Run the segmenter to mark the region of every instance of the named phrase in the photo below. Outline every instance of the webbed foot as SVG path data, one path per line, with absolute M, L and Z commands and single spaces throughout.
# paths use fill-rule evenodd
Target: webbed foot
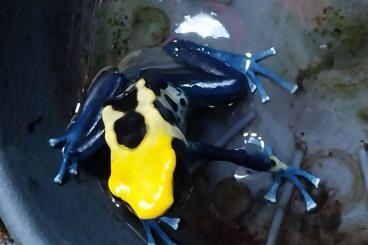
M 275 179 L 273 184 L 268 192 L 264 197 L 267 200 L 271 202 L 276 202 L 276 198 L 277 192 L 282 182 L 282 178 L 286 179 L 292 183 L 298 188 L 302 195 L 305 202 L 306 207 L 307 211 L 308 211 L 316 207 L 316 204 L 312 198 L 309 194 L 305 189 L 303 185 L 297 177 L 302 176 L 315 186 L 317 189 L 319 184 L 320 179 L 306 171 L 296 168 L 288 166 L 283 163 L 278 159 L 274 156 L 269 157 L 275 162 L 275 168 L 273 172 Z
M 153 236 L 152 231 L 154 231 L 167 245 L 171 245 L 176 244 L 174 243 L 160 226 L 159 222 L 155 220 L 141 220 L 146 236 L 148 245 L 152 245 L 156 244 L 154 239 Z M 168 225 L 173 229 L 176 230 L 181 219 L 177 218 L 171 218 L 164 216 L 163 216 L 159 218 L 159 220 Z
M 306 171 L 293 167 L 287 165 L 281 161 L 275 156 L 273 154 L 272 149 L 269 145 L 264 142 L 262 138 L 255 133 L 244 133 L 244 144 L 252 144 L 258 146 L 263 153 L 272 160 L 273 164 L 269 171 L 273 173 L 274 177 L 274 182 L 270 189 L 264 197 L 267 200 L 274 203 L 276 202 L 276 198 L 277 192 L 282 182 L 282 179 L 285 178 L 296 186 L 300 191 L 304 199 L 306 206 L 307 211 L 308 211 L 316 207 L 316 204 L 297 177 L 302 176 L 315 186 L 317 189 L 319 184 L 320 179 Z
M 276 54 L 276 49 L 273 47 L 265 50 L 257 53 L 253 55 L 249 52 L 245 53 L 245 64 L 244 71 L 247 78 L 250 89 L 252 93 L 257 89 L 260 95 L 261 99 L 263 103 L 267 102 L 270 99 L 265 90 L 261 82 L 257 77 L 257 73 L 265 77 L 274 81 L 279 85 L 291 93 L 294 93 L 298 88 L 298 86 L 286 80 L 279 75 L 275 72 L 265 66 L 258 63 L 260 61 Z

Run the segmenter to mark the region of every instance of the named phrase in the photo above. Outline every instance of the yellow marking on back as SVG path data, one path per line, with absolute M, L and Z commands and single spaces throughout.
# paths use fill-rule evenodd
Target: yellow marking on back
M 152 219 L 161 216 L 173 204 L 173 175 L 176 164 L 176 156 L 171 144 L 173 137 L 181 139 L 185 141 L 185 137 L 178 128 L 169 124 L 154 107 L 153 103 L 156 98 L 154 93 L 145 86 L 145 81 L 142 79 L 136 83 L 138 104 L 136 110 L 144 116 L 147 132 L 143 140 L 137 148 L 133 149 L 118 144 L 114 130 L 114 122 L 125 114 L 124 113 L 116 111 L 110 106 L 106 106 L 102 112 L 102 116 L 105 127 L 105 139 L 111 150 L 111 174 L 108 183 L 110 191 L 116 196 L 128 203 L 140 219 Z

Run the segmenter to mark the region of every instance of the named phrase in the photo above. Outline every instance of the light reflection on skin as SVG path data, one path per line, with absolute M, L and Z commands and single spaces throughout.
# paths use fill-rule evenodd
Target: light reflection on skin
M 202 37 L 202 38 L 211 37 L 215 39 L 220 38 L 230 38 L 230 35 L 223 25 L 216 19 L 213 17 L 216 15 L 211 15 L 202 12 L 192 17 L 190 15 L 186 15 L 183 22 L 179 24 L 179 26 L 175 29 L 175 33 L 183 34 L 188 33 L 196 33 Z
M 183 84 L 182 87 L 192 87 L 196 86 L 204 88 L 210 88 L 214 89 L 214 88 L 230 86 L 236 81 L 233 80 L 226 80 L 221 82 L 207 83 L 200 82 L 193 84 Z

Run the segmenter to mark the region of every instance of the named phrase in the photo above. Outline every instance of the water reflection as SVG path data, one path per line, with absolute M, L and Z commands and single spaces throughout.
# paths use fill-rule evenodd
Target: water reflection
M 175 29 L 175 33 L 182 34 L 191 33 L 195 33 L 202 37 L 202 38 L 211 37 L 215 39 L 220 38 L 230 38 L 230 35 L 226 29 L 215 17 L 217 16 L 216 13 L 212 12 L 209 14 L 202 12 L 192 17 L 189 15 L 184 16 L 184 21 L 180 23 L 178 27 Z

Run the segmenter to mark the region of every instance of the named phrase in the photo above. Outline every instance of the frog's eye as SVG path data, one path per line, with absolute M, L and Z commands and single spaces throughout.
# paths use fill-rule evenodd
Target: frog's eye
M 265 145 L 265 144 L 261 136 L 258 136 L 257 133 L 251 132 L 253 133 L 249 133 L 247 132 L 243 134 L 244 140 L 244 144 L 253 144 L 259 146 L 263 152 Z
M 277 164 L 275 160 L 271 158 L 270 159 L 272 168 L 273 166 L 274 168 Z
M 137 94 L 137 89 L 135 88 L 131 90 L 126 92 L 125 92 L 110 100 L 105 103 L 105 106 L 110 105 L 111 105 L 114 110 L 124 112 L 131 111 L 135 110 L 138 105 Z
M 114 122 L 114 130 L 116 137 L 118 143 L 132 149 L 136 148 L 142 141 L 146 134 L 146 126 L 144 118 L 140 113 L 133 111 L 129 111 L 120 118 Z
M 243 134 L 244 140 L 244 144 L 251 144 L 259 148 L 260 150 L 261 151 L 268 156 L 271 156 L 272 154 L 272 150 L 270 146 L 264 142 L 263 138 L 256 133 L 252 132 L 247 132 Z

